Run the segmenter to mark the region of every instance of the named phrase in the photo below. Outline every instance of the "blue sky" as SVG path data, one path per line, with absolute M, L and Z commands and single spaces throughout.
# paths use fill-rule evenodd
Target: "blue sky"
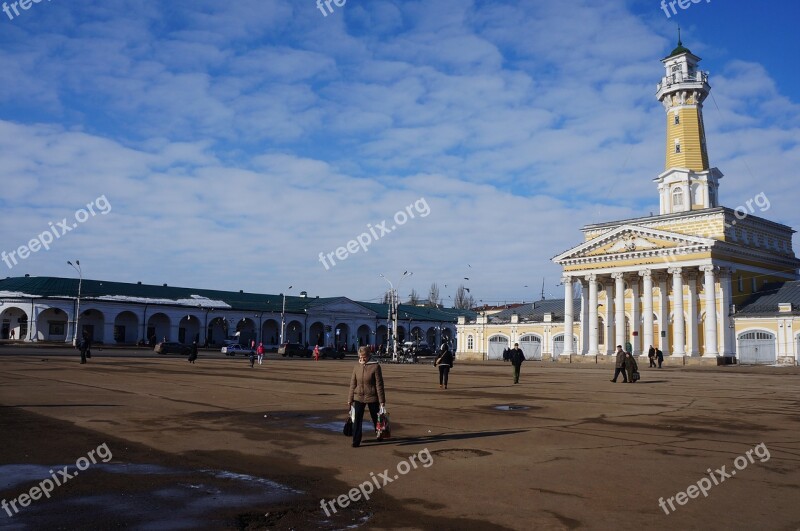
M 653 95 L 663 72 L 660 60 L 674 48 L 679 23 L 684 45 L 703 58 L 702 69 L 710 71 L 713 99 L 707 101 L 705 114 L 711 163 L 723 171 L 721 203 L 735 208 L 762 191 L 771 201 L 765 218 L 798 227 L 796 175 L 800 162 L 800 76 L 797 65 L 800 2 L 702 1 L 667 18 L 657 1 L 349 1 L 324 17 L 313 0 L 166 1 L 49 1 L 35 4 L 12 19 L 0 11 L 0 209 L 0 251 L 12 252 L 98 197 L 105 197 L 112 210 L 92 217 L 11 268 L 0 262 L 7 275 L 73 275 L 65 260 L 79 259 L 88 278 L 276 293 L 290 286 L 320 296 L 342 295 L 365 300 L 379 298 L 386 287 L 379 273 L 394 281 L 407 269 L 415 273 L 400 290 L 424 293 L 436 281 L 446 301 L 463 282 L 478 301 L 495 302 L 538 299 L 543 277 L 547 295 L 563 296 L 553 256 L 581 242 L 583 224 L 648 215 L 659 207 L 653 178 L 663 170 L 664 111 Z M 328 268 L 318 259 L 385 221 L 397 228 Z M 416 205 L 414 218 L 397 227 L 392 216 Z

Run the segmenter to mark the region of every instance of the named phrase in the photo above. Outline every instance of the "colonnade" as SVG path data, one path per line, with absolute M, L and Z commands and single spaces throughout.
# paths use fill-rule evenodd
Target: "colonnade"
M 617 346 L 631 342 L 634 356 L 646 352 L 651 344 L 660 349 L 668 356 L 699 356 L 701 352 L 704 357 L 713 357 L 733 350 L 731 319 L 729 313 L 731 301 L 731 270 L 708 265 L 626 269 L 600 272 L 572 272 L 565 274 L 562 280 L 565 288 L 564 347 L 563 355 L 581 354 L 590 355 L 612 354 Z M 576 281 L 582 284 L 580 314 L 583 351 L 577 354 L 571 332 L 574 323 L 575 311 L 573 300 L 573 286 Z M 601 283 L 605 288 L 605 352 L 600 352 L 599 331 L 599 292 Z M 703 346 L 699 341 L 702 305 Z M 631 324 L 630 335 L 626 334 L 626 316 Z M 698 293 L 698 282 L 702 278 L 702 300 Z M 660 338 L 654 338 L 657 318 Z M 658 290 L 658 301 L 654 295 L 656 286 Z M 627 296 L 626 283 L 632 294 Z

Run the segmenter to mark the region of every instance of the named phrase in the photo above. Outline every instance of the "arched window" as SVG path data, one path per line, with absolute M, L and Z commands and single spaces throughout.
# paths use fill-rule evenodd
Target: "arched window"
M 683 191 L 680 187 L 673 188 L 672 196 L 673 208 L 684 207 L 683 196 Z
M 467 350 L 473 350 L 473 337 L 472 335 L 468 335 L 467 340 Z

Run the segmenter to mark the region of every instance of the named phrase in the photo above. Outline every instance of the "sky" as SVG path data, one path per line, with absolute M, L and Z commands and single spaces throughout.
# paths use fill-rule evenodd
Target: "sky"
M 684 45 L 701 58 L 713 89 L 704 109 L 710 162 L 725 174 L 720 186 L 721 204 L 734 208 L 763 192 L 770 206 L 758 216 L 799 228 L 796 185 L 800 160 L 799 1 L 688 0 L 673 13 L 658 0 L 399 1 L 351 0 L 319 9 L 314 0 L 171 0 L 167 2 L 123 0 L 48 0 L 0 13 L 0 245 L 4 276 L 77 276 L 66 260 L 80 260 L 84 278 L 251 292 L 379 300 L 389 285 L 411 271 L 398 287 L 402 299 L 413 289 L 424 296 L 435 281 L 447 306 L 461 283 L 482 304 L 535 300 L 563 296 L 559 267 L 550 259 L 583 241 L 582 225 L 659 213 L 655 178 L 664 168 L 664 111 L 654 94 L 664 71 L 660 61 L 676 46 L 678 25 Z

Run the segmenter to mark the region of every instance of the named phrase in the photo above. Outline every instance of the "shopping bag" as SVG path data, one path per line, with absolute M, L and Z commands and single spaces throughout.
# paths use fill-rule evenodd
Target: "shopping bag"
M 385 408 L 381 408 L 376 425 L 377 439 L 380 441 L 388 439 L 391 437 L 391 428 L 390 421 L 388 413 Z
M 343 427 L 343 434 L 347 437 L 352 437 L 353 433 L 353 422 L 350 416 L 349 415 Z
M 634 371 L 632 374 L 632 380 L 635 382 L 639 380 L 640 378 L 640 374 L 638 371 Z

